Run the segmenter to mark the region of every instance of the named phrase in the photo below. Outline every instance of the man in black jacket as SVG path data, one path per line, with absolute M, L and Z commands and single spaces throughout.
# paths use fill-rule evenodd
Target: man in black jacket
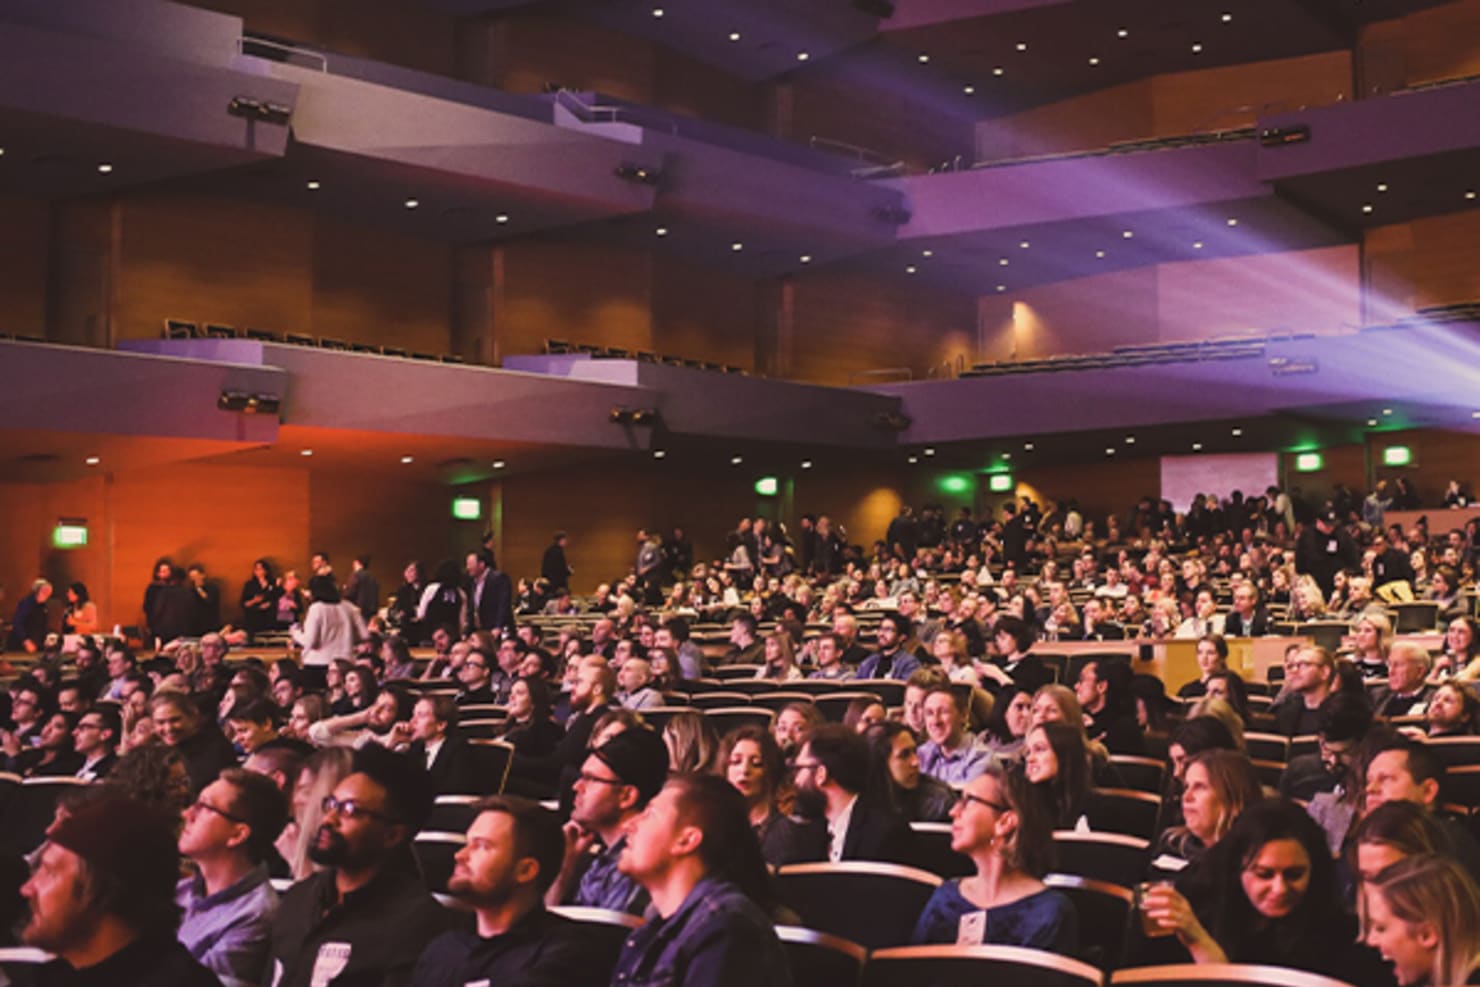
M 426 944 L 452 924 L 449 915 L 428 892 L 417 872 L 409 851 L 411 840 L 430 808 L 431 792 L 420 764 L 372 744 L 356 752 L 353 773 L 340 782 L 325 803 L 323 820 L 308 854 L 324 870 L 292 886 L 283 896 L 274 924 L 266 982 L 279 987 L 306 987 L 323 984 L 405 984 Z
M 486 548 L 467 554 L 466 569 L 470 582 L 468 589 L 468 633 L 474 630 L 499 631 L 514 626 L 512 603 L 512 586 L 508 576 L 497 569 L 493 553 Z
M 866 860 L 908 864 L 915 858 L 914 836 L 906 820 L 889 810 L 866 802 L 861 797 L 867 783 L 869 755 L 866 742 L 857 733 L 840 724 L 826 724 L 818 728 L 804 744 L 795 762 L 798 813 L 808 818 L 825 818 L 829 832 L 829 861 Z
M 1249 637 L 1262 636 L 1271 633 L 1270 620 L 1268 614 L 1260 604 L 1258 588 L 1250 582 L 1242 582 L 1233 591 L 1233 610 L 1225 617 L 1223 633 L 1225 637 Z
M 1342 569 L 1359 567 L 1360 559 L 1355 543 L 1343 528 L 1339 527 L 1337 514 L 1331 510 L 1318 516 L 1314 524 L 1304 528 L 1297 541 L 1295 559 L 1297 573 L 1312 575 L 1327 597 L 1333 592 L 1336 572 Z
M 474 757 L 466 739 L 456 733 L 458 705 L 447 695 L 424 695 L 416 701 L 408 727 L 412 740 L 407 753 L 424 766 L 434 795 L 455 794 L 474 794 L 491 790 L 497 784 L 492 779 L 476 779 Z
M 558 531 L 554 534 L 552 544 L 545 549 L 541 564 L 541 576 L 548 583 L 551 597 L 557 595 L 559 591 L 568 589 L 570 577 L 572 570 L 568 563 L 565 551 L 568 539 L 567 532 Z

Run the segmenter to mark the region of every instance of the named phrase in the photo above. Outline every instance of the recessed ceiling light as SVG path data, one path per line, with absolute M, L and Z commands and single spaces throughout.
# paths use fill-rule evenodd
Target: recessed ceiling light
M 811 469 L 813 465 L 812 460 L 803 460 L 800 464 L 800 468 L 804 470 Z
M 104 162 L 97 165 L 97 171 L 102 174 L 110 174 L 113 170 L 113 165 L 110 163 Z
M 666 457 L 666 451 L 661 449 L 653 450 L 653 459 L 662 459 Z
M 929 249 L 925 249 L 921 251 L 921 256 L 925 258 L 929 258 L 933 256 L 933 250 Z
M 1193 249 L 1200 250 L 1204 248 L 1204 245 L 1202 241 L 1195 241 L 1192 245 Z
M 1243 434 L 1243 429 L 1236 427 L 1231 429 L 1231 435 L 1234 437 L 1241 437 Z
M 1034 443 L 1030 442 L 1025 442 L 1023 447 L 1025 451 L 1033 451 L 1035 447 Z
M 923 454 L 928 457 L 935 455 L 935 448 L 926 448 L 923 450 Z
M 1386 193 L 1389 189 L 1388 183 L 1379 183 L 1376 187 L 1376 191 L 1379 193 Z
M 300 455 L 304 457 L 310 457 L 314 455 L 314 450 L 310 449 L 304 449 L 300 451 Z
M 906 459 L 909 464 L 917 464 L 919 460 L 917 456 L 911 456 Z
M 403 464 L 410 464 L 414 461 L 414 457 L 408 455 L 401 457 L 400 462 Z
M 996 286 L 996 292 L 1001 293 L 1005 292 L 1008 288 L 1004 285 L 1000 284 Z
M 1009 259 L 1004 257 L 999 259 L 999 266 L 1009 266 L 1010 262 Z
M 742 250 L 744 246 L 742 242 L 737 242 L 731 243 L 731 250 L 734 252 L 738 252 Z
M 662 18 L 665 12 L 663 8 L 657 7 L 652 9 L 652 16 L 655 18 Z
M 6 150 L 2 147 L 0 147 L 0 156 L 3 156 Z
M 994 76 L 1000 76 L 1004 75 L 1004 69 L 1000 66 L 995 66 L 992 71 Z
M 1233 19 L 1233 15 L 1229 12 L 1224 12 L 1220 18 L 1223 23 L 1230 23 Z
M 1106 252 L 1103 250 L 1097 250 L 1095 253 L 1095 257 L 1098 259 L 1102 259 L 1106 257 Z
M 1100 63 L 1100 58 L 1092 56 L 1088 60 L 1088 64 L 1091 66 L 1098 66 Z
M 810 58 L 809 52 L 805 51 L 798 52 L 796 57 L 798 61 L 805 62 Z
M 1105 451 L 1107 456 L 1112 456 L 1116 454 L 1116 449 L 1113 447 L 1107 447 Z
M 1009 460 L 1012 458 L 1012 454 L 1009 452 L 1005 452 L 1001 455 L 1003 460 Z
M 1391 416 L 1393 413 L 1393 409 L 1389 408 L 1383 408 L 1381 413 L 1385 416 Z
M 964 94 L 969 96 L 974 95 L 975 91 L 975 86 L 968 84 L 964 85 L 962 90 Z
M 1480 420 L 1480 410 L 1472 411 L 1472 419 Z
M 100 457 L 94 456 L 90 456 L 85 459 L 85 464 L 88 466 L 97 466 L 100 462 Z
M 668 228 L 664 227 L 659 227 L 654 230 L 656 236 L 661 237 L 666 237 L 669 232 Z
M 1129 34 L 1128 29 L 1122 28 L 1117 30 L 1117 37 L 1123 39 L 1127 38 Z
M 1373 212 L 1374 208 L 1372 204 L 1368 203 L 1364 203 L 1361 208 L 1362 213 L 1369 214 Z
M 799 262 L 803 264 L 811 264 L 813 257 L 810 255 L 805 254 L 800 256 Z
M 1125 239 L 1131 239 L 1134 235 L 1133 231 L 1129 230 L 1124 230 L 1121 236 Z
M 1191 447 L 1193 452 L 1201 451 L 1203 447 L 1201 442 L 1194 442 Z
M 321 187 L 321 183 L 317 180 L 308 180 L 305 187 L 309 190 L 319 190 Z
M 930 56 L 926 53 L 921 52 L 917 57 L 917 62 L 921 64 L 927 64 L 930 60 Z
M 731 465 L 737 466 L 743 464 L 743 457 L 737 455 L 730 458 Z
M 741 36 L 740 32 L 735 32 L 731 32 L 728 36 L 728 40 L 733 43 L 741 41 Z
M 910 265 L 905 268 L 906 273 L 912 275 L 917 273 L 917 269 L 914 265 Z
M 1124 440 L 1126 445 L 1132 445 L 1136 443 L 1136 437 L 1133 435 L 1127 435 Z
M 1025 240 L 1020 242 L 1019 245 L 1020 249 L 1030 249 L 1030 242 Z
M 508 224 L 510 216 L 501 213 L 495 216 L 495 222 L 498 224 Z
M 1203 45 L 1200 43 L 1195 43 L 1191 46 L 1191 50 L 1193 54 L 1201 53 L 1203 49 Z
M 493 469 L 497 470 L 505 468 L 506 464 L 505 460 L 494 460 L 491 465 Z
M 1226 222 L 1227 227 L 1236 227 L 1239 222 L 1237 218 L 1230 217 Z
M 415 209 L 420 205 L 419 200 L 413 198 L 409 198 L 404 201 L 404 207 L 408 209 Z
M 1374 418 L 1369 418 L 1367 421 L 1367 427 L 1376 427 L 1378 424 L 1378 420 Z
M 1477 197 L 1477 191 L 1473 190 L 1467 190 L 1464 194 L 1464 198 L 1468 200 L 1475 200 Z

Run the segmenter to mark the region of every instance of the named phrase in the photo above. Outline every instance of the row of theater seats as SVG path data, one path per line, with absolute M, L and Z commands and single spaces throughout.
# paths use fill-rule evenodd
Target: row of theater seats
M 547 339 L 544 345 L 546 355 L 584 355 L 594 358 L 617 359 L 629 359 L 638 361 L 692 369 L 700 369 L 733 374 L 747 374 L 745 370 L 738 366 L 659 353 L 646 350 L 631 350 L 624 347 L 570 342 L 565 340 Z
M 357 342 L 249 327 L 244 329 L 221 323 L 199 323 L 188 320 L 166 318 L 162 335 L 166 339 L 243 339 L 393 357 L 413 360 L 457 364 L 464 363 L 463 357 L 453 354 L 435 354 L 419 351 L 410 351 L 400 347 Z

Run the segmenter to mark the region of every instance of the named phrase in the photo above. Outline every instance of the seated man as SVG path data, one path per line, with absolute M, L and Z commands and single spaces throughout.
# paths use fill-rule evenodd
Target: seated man
M 1441 796 L 1446 772 L 1443 763 L 1433 751 L 1421 743 L 1400 737 L 1392 740 L 1372 758 L 1367 767 L 1366 784 L 1362 806 L 1364 815 L 1385 802 L 1403 800 L 1420 805 L 1436 819 L 1450 839 L 1456 857 L 1476 880 L 1480 880 L 1480 847 L 1462 822 L 1443 813 Z
M 860 800 L 868 781 L 869 759 L 866 741 L 854 731 L 840 724 L 825 724 L 814 731 L 794 761 L 797 813 L 807 819 L 825 818 L 830 836 L 828 859 L 833 862 L 845 860 L 869 860 L 904 864 L 912 861 L 915 851 L 913 834 L 908 824 L 895 813 Z
M 842 661 L 843 645 L 841 637 L 837 633 L 830 632 L 819 635 L 810 645 L 817 668 L 809 674 L 807 678 L 819 680 L 847 681 L 855 675 L 853 669 Z
M 264 981 L 272 923 L 278 907 L 278 896 L 269 882 L 268 857 L 275 854 L 273 844 L 288 819 L 287 801 L 269 777 L 230 767 L 188 807 L 178 844 L 181 855 L 193 861 L 199 873 L 180 881 L 176 895 L 183 912 L 178 938 L 198 961 L 215 973 L 226 987 L 251 987 Z
M 444 695 L 423 695 L 415 701 L 409 727 L 410 745 L 408 753 L 425 765 L 434 795 L 477 793 L 480 789 L 474 775 L 476 768 L 467 740 L 455 732 L 459 710 L 452 698 Z
M 913 671 L 920 667 L 919 659 L 904 649 L 904 643 L 911 635 L 911 625 L 909 619 L 897 614 L 887 614 L 880 620 L 876 633 L 878 651 L 868 657 L 859 667 L 857 677 L 861 679 L 887 679 L 906 680 Z
M 660 736 L 647 728 L 636 728 L 623 731 L 589 754 L 576 781 L 570 822 L 565 826 L 565 850 L 559 877 L 546 896 L 550 904 L 575 905 L 641 914 L 647 905 L 646 895 L 637 883 L 618 871 L 618 861 L 626 845 L 626 830 L 662 786 L 670 765 L 667 748 Z
M 249 755 L 279 740 L 277 725 L 278 709 L 270 699 L 256 698 L 238 700 L 226 715 L 226 722 L 232 741 L 245 755 Z
M 1390 646 L 1387 659 L 1387 684 L 1374 690 L 1372 698 L 1374 715 L 1388 718 L 1424 715 L 1436 688 L 1426 682 L 1432 665 L 1432 658 L 1423 646 L 1407 641 L 1399 641 Z
M 965 784 L 983 772 L 992 759 L 990 751 L 978 744 L 976 736 L 966 731 L 963 712 L 951 685 L 942 684 L 930 688 L 922 704 L 927 741 L 918 750 L 920 771 L 940 781 L 957 786 Z
M 396 984 L 406 982 L 425 946 L 451 924 L 448 914 L 427 891 L 410 854 L 410 841 L 427 815 L 432 797 L 422 768 L 409 757 L 369 745 L 356 752 L 352 771 L 323 802 L 323 818 L 308 856 L 324 869 L 294 885 L 284 894 L 272 929 L 271 967 L 264 981 L 278 987 L 317 987 L 332 983 Z
M 74 747 L 83 762 L 76 772 L 76 777 L 89 781 L 94 781 L 105 778 L 117 761 L 116 752 L 122 730 L 121 717 L 116 709 L 107 705 L 89 710 L 82 714 L 73 732 Z
M 493 688 L 493 680 L 488 657 L 485 652 L 475 649 L 470 651 L 457 672 L 457 677 L 461 687 L 455 698 L 457 705 L 497 705 L 498 698 Z
M 477 930 L 451 929 L 432 941 L 421 956 L 412 978 L 413 987 L 443 987 L 475 983 L 500 984 L 541 984 L 595 987 L 607 984 L 614 956 L 592 957 L 593 943 L 577 923 L 546 911 L 543 898 L 561 866 L 564 842 L 558 816 L 533 802 L 515 797 L 496 797 L 483 801 L 467 833 L 467 844 L 458 852 L 448 891 L 473 910 Z
M 30 918 L 21 935 L 24 943 L 54 954 L 59 959 L 37 972 L 41 984 L 128 985 L 132 987 L 217 987 L 218 979 L 193 959 L 175 937 L 178 908 L 173 897 L 179 864 L 173 837 L 174 820 L 155 809 L 121 796 L 109 794 L 77 806 L 53 825 L 30 878 L 20 890 L 30 908 Z
M 1364 697 L 1339 691 L 1327 697 L 1321 704 L 1317 752 L 1293 757 L 1282 773 L 1279 782 L 1279 791 L 1284 796 L 1309 802 L 1316 794 L 1333 791 L 1343 781 L 1356 748 L 1372 726 L 1372 713 Z
M 616 697 L 619 705 L 627 709 L 640 710 L 664 705 L 664 699 L 661 693 L 651 686 L 652 676 L 651 665 L 645 657 L 632 656 L 623 662 L 617 673 L 620 688 Z
M 655 916 L 630 936 L 618 961 L 612 984 L 663 984 L 672 987 L 791 987 L 791 970 L 767 910 L 768 874 L 741 795 L 722 778 L 712 775 L 674 775 L 631 828 L 630 843 L 619 861 L 622 871 L 640 883 L 651 897 Z

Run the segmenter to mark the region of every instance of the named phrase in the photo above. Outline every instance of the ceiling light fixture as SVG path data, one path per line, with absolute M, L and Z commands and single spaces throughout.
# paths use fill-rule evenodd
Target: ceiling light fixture
M 735 43 L 741 41 L 741 33 L 737 31 L 729 33 L 728 38 L 731 43 Z
M 1236 227 L 1239 223 L 1239 219 L 1231 217 L 1225 222 L 1228 227 Z
M 812 261 L 812 256 L 807 254 L 800 255 L 799 262 L 803 264 L 810 264 Z
M 1008 288 L 1004 285 L 1000 284 L 996 286 L 996 292 L 1001 293 L 1005 292 Z
M 510 216 L 501 213 L 495 216 L 495 222 L 498 224 L 508 224 Z
M 1366 423 L 1368 427 L 1376 427 L 1378 424 L 1378 420 L 1374 418 L 1369 418 Z
M 1034 451 L 1035 447 L 1034 443 L 1030 442 L 1025 442 L 1023 447 L 1025 451 Z
M 97 171 L 102 174 L 110 174 L 113 170 L 113 165 L 110 163 L 104 162 L 97 165 Z
M 664 227 L 659 227 L 654 230 L 656 236 L 661 237 L 667 236 L 669 232 L 668 228 Z
M 1020 249 L 1030 249 L 1030 242 L 1025 240 L 1020 242 L 1019 245 Z
M 410 464 L 414 462 L 414 457 L 408 455 L 401 457 L 400 462 L 403 464 Z
M 311 191 L 321 189 L 321 183 L 317 180 L 308 180 L 306 183 L 306 188 Z
M 94 456 L 90 456 L 85 459 L 85 465 L 90 466 L 95 466 L 100 464 L 100 457 Z
M 1191 445 L 1192 451 L 1197 452 L 1202 450 L 1203 446 L 1201 442 L 1196 442 Z
M 906 273 L 912 275 L 917 273 L 917 269 L 915 266 L 911 265 L 905 268 Z
M 811 460 L 803 460 L 800 464 L 800 469 L 807 470 L 812 468 L 813 464 Z
M 1464 193 L 1464 198 L 1467 200 L 1475 200 L 1477 197 L 1477 192 L 1472 189 L 1468 190 Z
M 1113 447 L 1107 447 L 1104 453 L 1108 456 L 1112 456 L 1116 454 L 1116 449 Z
M 655 18 L 662 18 L 665 12 L 663 8 L 657 7 L 652 9 L 652 16 Z
M 1106 257 L 1106 251 L 1102 250 L 1097 250 L 1095 253 L 1095 257 L 1098 259 L 1102 259 Z
M 1132 239 L 1134 235 L 1133 231 L 1129 230 L 1124 230 L 1121 236 L 1125 239 Z
M 1127 29 L 1123 28 L 1118 29 L 1116 33 L 1118 38 L 1123 39 L 1128 38 L 1129 33 Z
M 1220 18 L 1223 23 L 1230 23 L 1233 19 L 1233 15 L 1229 12 L 1224 12 Z
M 404 207 L 408 209 L 416 209 L 420 204 L 416 198 L 409 198 L 404 201 Z
M 666 451 L 661 449 L 653 450 L 653 459 L 662 459 L 666 457 Z
M 928 447 L 923 450 L 923 454 L 928 457 L 933 457 L 936 451 L 934 448 Z
M 796 57 L 798 61 L 802 62 L 806 62 L 810 57 L 809 53 L 805 51 L 798 52 Z
M 925 258 L 929 258 L 933 256 L 933 250 L 929 249 L 925 249 L 921 251 L 921 256 Z
M 737 455 L 730 458 L 730 464 L 733 466 L 737 466 L 743 464 L 743 457 Z
M 1234 437 L 1240 437 L 1243 435 L 1243 431 L 1240 427 L 1235 427 L 1231 429 L 1231 435 Z
M 498 470 L 505 468 L 506 464 L 505 460 L 494 460 L 491 465 L 493 469 Z
M 1134 445 L 1136 442 L 1136 437 L 1133 435 L 1127 435 L 1124 440 L 1126 445 Z
M 1095 56 L 1091 56 L 1088 60 L 1088 64 L 1091 66 L 1098 66 L 1100 63 L 1100 59 Z
M 926 53 L 921 52 L 917 57 L 917 62 L 920 64 L 928 64 L 930 60 L 930 56 Z
M 1204 248 L 1204 243 L 1201 241 L 1195 241 L 1192 245 L 1193 249 L 1200 250 Z
M 744 246 L 742 242 L 737 242 L 731 243 L 731 248 L 732 252 L 737 252 L 742 251 Z
M 1203 45 L 1200 43 L 1194 43 L 1191 47 L 1192 53 L 1197 54 L 1203 52 Z
M 974 95 L 975 91 L 975 86 L 968 84 L 964 85 L 962 90 L 965 95 L 969 96 Z
M 906 459 L 908 463 L 913 465 L 918 463 L 918 457 L 914 456 L 911 456 Z
M 1387 416 L 1391 416 L 1393 413 L 1393 409 L 1389 408 L 1382 408 L 1382 415 Z
M 1376 191 L 1379 193 L 1386 193 L 1389 189 L 1388 183 L 1379 183 L 1376 187 Z
M 1015 49 L 1019 52 L 1026 52 L 1028 49 L 1028 45 L 1024 42 L 1018 42 Z
M 992 75 L 1001 77 L 1003 75 L 1005 70 L 1000 66 L 995 66 L 992 71 Z
M 1362 214 L 1371 214 L 1374 209 L 1373 205 L 1370 203 L 1364 203 L 1361 208 Z
M 300 451 L 300 456 L 305 457 L 310 457 L 314 455 L 314 450 L 310 449 L 304 449 Z

